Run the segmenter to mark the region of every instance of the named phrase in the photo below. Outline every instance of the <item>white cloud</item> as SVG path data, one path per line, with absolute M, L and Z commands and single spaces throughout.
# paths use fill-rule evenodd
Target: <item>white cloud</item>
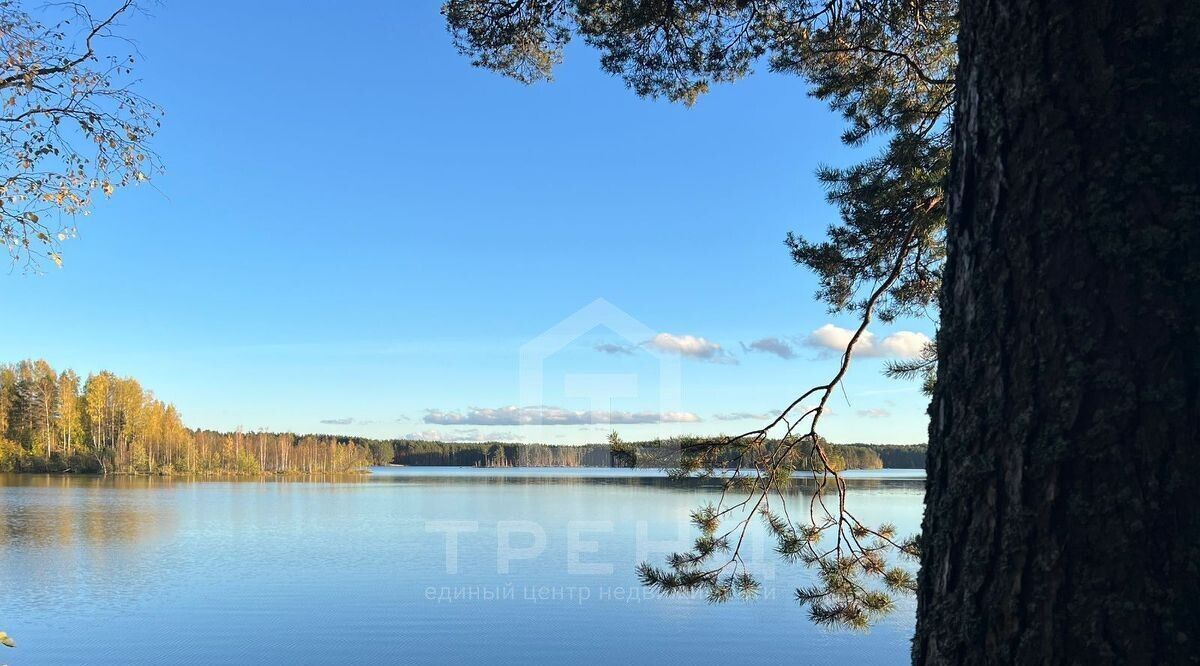
M 503 431 L 487 432 L 472 428 L 447 431 L 429 430 L 407 434 L 403 438 L 408 440 L 450 442 L 512 442 L 520 440 L 520 436 L 514 433 Z
M 660 352 L 673 354 L 698 360 L 719 363 L 738 363 L 731 355 L 718 344 L 707 340 L 703 338 L 690 335 L 676 335 L 664 332 L 656 335 L 650 340 L 646 341 L 643 345 Z
M 881 351 L 880 355 L 899 358 L 918 358 L 925 346 L 931 342 L 927 336 L 919 332 L 905 331 L 899 331 L 886 337 L 879 343 L 878 347 Z
M 743 345 L 743 349 L 748 352 L 757 352 L 773 354 L 783 359 L 793 359 L 796 355 L 795 350 L 790 342 L 776 337 L 766 337 L 752 342 L 748 345 Z
M 607 342 L 596 343 L 593 347 L 596 351 L 612 355 L 631 355 L 641 347 L 661 353 L 671 354 L 696 360 L 724 364 L 738 364 L 737 359 L 718 344 L 701 337 L 689 335 L 677 335 L 663 332 L 636 345 Z
M 830 324 L 825 324 L 811 333 L 805 341 L 808 346 L 835 351 L 843 351 L 853 335 L 853 331 Z M 860 352 L 868 347 L 869 336 L 873 337 L 873 333 L 865 332 L 860 341 Z
M 349 425 L 355 423 L 355 419 L 348 417 L 343 418 L 336 418 L 319 420 L 321 424 L 332 425 Z
M 855 346 L 854 351 L 856 355 L 867 357 L 917 358 L 930 339 L 922 333 L 909 331 L 899 331 L 879 340 L 875 334 L 865 330 Z M 828 323 L 811 333 L 805 341 L 807 346 L 840 353 L 844 350 L 855 332 Z
M 597 343 L 594 347 L 595 350 L 608 354 L 632 355 L 635 349 L 633 346 L 614 343 Z
M 702 421 L 699 416 L 689 412 L 669 412 L 581 411 L 575 411 L 551 406 L 531 407 L 506 406 L 498 408 L 471 408 L 464 412 L 429 409 L 423 419 L 425 423 L 443 425 L 580 425 L 597 423 L 614 424 L 689 423 Z

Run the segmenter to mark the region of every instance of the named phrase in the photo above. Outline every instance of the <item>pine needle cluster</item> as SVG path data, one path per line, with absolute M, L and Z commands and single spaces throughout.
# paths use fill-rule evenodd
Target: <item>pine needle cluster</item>
M 480 65 L 526 82 L 548 79 L 573 34 L 600 51 L 602 68 L 624 79 L 637 94 L 693 104 L 712 84 L 739 79 L 764 61 L 772 70 L 803 76 L 812 95 L 825 101 L 847 121 L 842 141 L 851 146 L 881 146 L 873 156 L 847 167 L 825 167 L 817 173 L 840 217 L 820 242 L 789 235 L 785 242 L 793 260 L 818 275 L 818 296 L 832 311 L 855 313 L 860 319 L 834 376 L 803 393 L 762 427 L 737 436 L 682 441 L 673 475 L 720 478 L 724 485 L 720 501 L 692 516 L 701 535 L 689 552 L 674 554 L 663 568 L 644 565 L 638 571 L 644 583 L 665 592 L 702 591 L 715 602 L 753 593 L 759 587 L 740 557 L 741 543 L 754 516 L 763 516 L 783 558 L 813 567 L 816 582 L 796 592 L 817 623 L 862 627 L 894 606 L 894 595 L 913 590 L 913 575 L 888 560 L 920 556 L 916 539 L 898 540 L 892 526 L 867 526 L 848 509 L 846 484 L 817 429 L 829 400 L 847 372 L 854 348 L 875 316 L 887 322 L 898 317 L 930 314 L 940 289 L 946 214 L 945 184 L 950 161 L 956 61 L 957 3 L 952 0 L 882 0 L 877 2 L 762 0 L 679 0 L 671 2 L 612 2 L 604 0 L 447 0 L 443 10 L 457 47 Z M 809 472 L 815 485 L 803 522 L 789 518 L 782 491 L 797 472 Z M 921 378 L 927 391 L 933 387 L 936 349 L 931 345 L 921 358 L 889 367 L 892 376 Z

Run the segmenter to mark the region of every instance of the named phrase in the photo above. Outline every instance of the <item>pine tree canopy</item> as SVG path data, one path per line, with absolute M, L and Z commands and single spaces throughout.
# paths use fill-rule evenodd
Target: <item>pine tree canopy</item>
M 622 78 L 637 95 L 694 105 L 713 84 L 736 81 L 758 68 L 794 74 L 807 83 L 810 94 L 826 102 L 845 119 L 844 144 L 863 147 L 870 156 L 856 164 L 822 167 L 817 174 L 839 216 L 822 240 L 789 234 L 785 241 L 793 261 L 816 272 L 820 286 L 816 296 L 834 312 L 852 312 L 861 319 L 836 375 L 801 395 L 767 426 L 738 436 L 683 444 L 678 473 L 709 474 L 720 469 L 727 479 L 721 504 L 701 509 L 692 517 L 701 534 L 690 552 L 673 555 L 664 569 L 644 564 L 638 571 L 644 583 L 665 591 L 703 591 L 714 601 L 755 594 L 759 586 L 741 562 L 738 547 L 752 518 L 762 516 L 783 557 L 816 567 L 818 583 L 795 592 L 815 621 L 861 627 L 893 606 L 889 593 L 913 589 L 913 575 L 884 561 L 888 552 L 915 557 L 920 549 L 915 540 L 897 538 L 888 526 L 868 527 L 845 508 L 845 482 L 830 462 L 817 426 L 827 402 L 846 373 L 853 348 L 874 316 L 886 321 L 905 316 L 930 315 L 940 289 L 947 216 L 945 186 L 950 164 L 958 4 L 947 0 L 884 0 L 877 2 L 782 0 L 448 0 L 442 8 L 455 46 L 476 65 L 529 84 L 549 80 L 574 36 L 599 51 L 601 69 Z M 788 519 L 778 488 L 806 464 L 819 482 L 804 523 Z M 919 360 L 887 368 L 893 377 L 923 377 L 925 391 L 932 390 L 935 348 L 931 345 Z M 839 499 L 827 504 L 820 491 L 828 487 Z
M 443 9 L 455 46 L 475 64 L 528 84 L 550 80 L 569 40 L 575 36 L 600 51 L 603 70 L 621 77 L 637 95 L 693 104 L 715 83 L 735 81 L 758 67 L 802 76 L 813 96 L 825 101 L 847 121 L 842 140 L 849 145 L 880 144 L 879 152 L 856 165 L 823 167 L 818 174 L 841 217 L 819 242 L 790 235 L 786 241 L 794 260 L 816 272 L 822 284 L 818 297 L 836 311 L 862 310 L 868 288 L 886 278 L 900 257 L 902 272 L 874 307 L 883 320 L 923 313 L 934 304 L 940 280 L 946 210 L 943 188 L 949 166 L 950 126 L 954 89 L 956 3 L 885 0 L 877 3 L 729 0 L 620 1 L 606 0 L 449 0 Z

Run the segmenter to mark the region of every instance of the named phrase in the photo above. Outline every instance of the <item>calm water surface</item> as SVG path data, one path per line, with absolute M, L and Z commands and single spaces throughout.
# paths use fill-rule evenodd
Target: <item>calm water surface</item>
M 765 580 L 762 599 L 714 605 L 700 599 L 645 597 L 633 570 L 642 557 L 657 563 L 695 537 L 687 513 L 715 495 L 713 488 L 670 483 L 655 472 L 625 470 L 387 468 L 362 477 L 307 481 L 229 481 L 0 475 L 0 627 L 16 638 L 19 648 L 0 652 L 0 663 L 19 665 L 104 664 L 595 663 L 663 663 L 726 664 L 749 649 L 763 662 L 907 664 L 916 602 L 902 598 L 898 611 L 865 634 L 814 627 L 792 598 L 792 590 L 811 578 L 806 568 L 779 563 L 761 531 L 753 530 L 746 553 Z M 864 521 L 897 523 L 902 534 L 918 531 L 922 508 L 922 472 L 886 470 L 852 474 L 851 501 Z M 789 501 L 803 502 L 803 483 Z

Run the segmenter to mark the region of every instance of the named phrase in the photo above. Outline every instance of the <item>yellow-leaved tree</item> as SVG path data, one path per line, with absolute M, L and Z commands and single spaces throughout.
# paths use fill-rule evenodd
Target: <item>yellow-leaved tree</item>
M 99 15 L 81 3 L 47 4 L 32 9 L 15 0 L 0 0 L 0 243 L 14 261 L 34 270 L 48 262 L 61 265 L 60 243 L 74 236 L 76 218 L 88 215 L 97 197 L 111 196 L 119 187 L 146 181 L 162 167 L 148 143 L 159 127 L 162 109 L 137 93 L 133 69 L 136 61 L 130 43 L 119 34 L 121 22 L 139 11 L 134 0 L 125 0 Z

